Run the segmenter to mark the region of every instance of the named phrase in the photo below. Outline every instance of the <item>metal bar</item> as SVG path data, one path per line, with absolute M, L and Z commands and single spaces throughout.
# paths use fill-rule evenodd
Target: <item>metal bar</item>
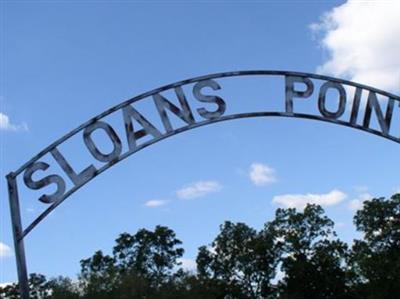
M 24 238 L 28 234 L 49 214 L 56 208 L 66 199 L 88 182 L 96 177 L 109 168 L 133 154 L 149 146 L 167 138 L 189 130 L 207 125 L 236 119 L 262 117 L 281 117 L 305 119 L 313 120 L 336 124 L 370 133 L 400 144 L 400 139 L 389 136 L 386 136 L 375 130 L 363 127 L 356 124 L 351 124 L 345 121 L 328 119 L 320 116 L 312 115 L 301 113 L 270 112 L 269 112 L 253 112 L 249 113 L 243 113 L 224 116 L 216 119 L 203 121 L 176 129 L 157 138 L 149 140 L 149 141 L 139 146 L 133 151 L 129 151 L 124 153 L 116 160 L 111 163 L 107 163 L 96 171 L 96 175 L 94 176 L 84 184 L 76 185 L 65 193 L 60 199 L 55 202 L 41 214 L 21 233 Z
M 28 167 L 49 152 L 53 151 L 57 146 L 84 129 L 110 114 L 133 103 L 164 91 L 200 81 L 212 79 L 243 76 L 292 76 L 322 80 L 338 83 L 355 87 L 360 89 L 367 90 L 389 97 L 391 101 L 396 101 L 400 102 L 400 97 L 396 95 L 371 87 L 349 81 L 326 76 L 307 73 L 285 71 L 252 70 L 248 71 L 226 72 L 207 75 L 184 80 L 155 89 L 127 100 L 115 106 L 92 118 L 48 146 L 34 157 L 23 165 L 16 171 L 7 175 L 7 177 L 14 242 L 16 257 L 17 267 L 22 299 L 29 299 L 29 289 L 28 278 L 23 239 L 31 230 L 68 197 L 89 181 L 88 180 L 81 184 L 77 184 L 55 202 L 40 215 L 24 230 L 22 226 L 17 186 L 16 177 Z M 400 143 L 400 138 L 384 134 L 367 126 L 361 126 L 352 121 L 348 122 L 319 116 L 300 113 L 274 112 L 263 112 L 241 113 L 232 115 L 224 116 L 188 125 L 166 133 L 147 142 L 134 149 L 127 152 L 97 170 L 95 175 L 90 180 L 117 163 L 134 153 L 150 145 L 179 133 L 195 128 L 214 123 L 241 118 L 274 116 L 277 117 L 291 117 L 316 120 L 332 123 L 354 128 L 371 133 L 395 142 Z
M 10 209 L 14 242 L 15 251 L 18 276 L 20 291 L 21 299 L 29 299 L 29 286 L 27 269 L 24 246 L 20 209 L 19 202 L 17 186 L 16 181 L 16 177 L 12 174 L 7 175 L 7 179 L 9 196 Z
M 270 70 L 248 70 L 244 71 L 238 71 L 218 73 L 196 77 L 163 86 L 147 92 L 127 100 L 109 109 L 90 119 L 48 146 L 14 172 L 17 177 L 23 170 L 65 141 L 79 132 L 89 125 L 94 123 L 98 120 L 130 104 L 150 96 L 161 92 L 170 89 L 204 80 L 222 78 L 244 76 L 295 76 L 311 78 L 313 79 L 330 81 L 372 91 L 385 96 L 392 98 L 396 101 L 400 102 L 400 97 L 391 93 L 372 87 L 350 81 L 327 76 L 308 73 L 288 71 Z

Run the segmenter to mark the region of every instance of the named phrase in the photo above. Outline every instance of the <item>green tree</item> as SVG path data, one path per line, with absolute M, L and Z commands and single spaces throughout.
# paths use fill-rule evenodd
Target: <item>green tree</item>
M 219 293 L 222 289 L 225 295 L 235 298 L 268 298 L 273 295 L 274 291 L 271 281 L 275 274 L 279 251 L 275 245 L 274 237 L 269 230 L 265 230 L 259 233 L 255 230 L 242 223 L 225 222 L 221 227 L 221 231 L 211 245 L 212 250 L 204 246 L 199 248 L 199 252 L 197 258 L 197 264 L 199 276 L 205 285 L 214 289 Z
M 334 222 L 324 215 L 324 211 L 320 206 L 314 205 L 307 205 L 303 212 L 299 212 L 295 209 L 278 209 L 276 212 L 275 220 L 266 224 L 266 229 L 273 230 L 279 239 L 278 246 L 282 249 L 281 263 L 281 267 L 285 275 L 279 285 L 281 298 L 346 298 L 348 291 L 346 285 L 346 275 L 344 264 L 348 246 L 336 238 L 336 234 L 333 229 Z
M 49 299 L 51 294 L 51 289 L 49 284 L 45 276 L 41 274 L 33 273 L 29 275 L 29 280 L 28 280 L 30 292 L 29 293 L 29 297 L 32 299 Z M 0 288 L 0 292 L 1 298 L 12 299 L 20 299 L 19 284 L 14 283 L 3 288 Z
M 168 281 L 174 270 L 179 264 L 178 260 L 183 256 L 184 249 L 178 246 L 183 243 L 176 237 L 175 232 L 167 227 L 161 226 L 156 226 L 155 230 L 151 231 L 144 229 L 139 230 L 134 236 L 127 233 L 121 234 L 116 241 L 117 245 L 113 248 L 113 253 L 117 268 L 122 275 L 131 275 L 140 276 L 151 281 L 153 287 L 157 288 Z
M 95 299 L 106 298 L 111 298 L 114 294 L 118 288 L 118 279 L 117 270 L 115 266 L 115 260 L 111 257 L 102 253 L 102 251 L 97 251 L 93 256 L 87 259 L 81 260 L 81 272 L 79 278 L 81 287 L 85 295 L 85 298 L 91 298 Z
M 120 299 L 129 298 L 152 298 L 168 287 L 172 290 L 173 282 L 176 270 L 179 265 L 178 259 L 182 257 L 184 250 L 179 246 L 183 243 L 177 239 L 173 230 L 163 226 L 156 226 L 154 231 L 142 229 L 133 235 L 126 233 L 121 234 L 116 240 L 112 256 L 104 255 L 101 251 L 97 251 L 92 257 L 81 261 L 81 269 L 80 280 L 84 295 L 86 299 L 97 298 L 116 298 Z
M 45 299 L 50 298 L 51 291 L 50 290 L 50 286 L 45 276 L 41 274 L 32 273 L 34 274 L 30 274 L 29 280 L 30 294 L 30 298 Z
M 400 194 L 396 194 L 389 199 L 381 198 L 377 198 L 364 202 L 363 208 L 356 213 L 354 220 L 357 230 L 363 233 L 363 240 L 356 240 L 352 248 L 352 252 L 349 264 L 351 269 L 353 286 L 359 297 L 379 299 L 400 298 Z
M 18 288 L 19 288 L 18 284 L 13 283 L 3 287 L 0 287 L 0 298 L 3 299 L 19 299 L 20 297 L 20 293 Z
M 292 209 L 278 209 L 273 220 L 265 224 L 263 229 L 258 232 L 243 223 L 233 223 L 228 221 L 221 225 L 219 233 L 209 247 L 205 246 L 200 247 L 197 258 L 197 273 L 185 272 L 180 266 L 179 259 L 183 254 L 182 243 L 171 229 L 158 225 L 154 231 L 142 229 L 133 235 L 124 232 L 118 237 L 111 256 L 97 250 L 92 257 L 81 260 L 81 272 L 79 276 L 79 283 L 74 283 L 69 279 L 61 276 L 48 281 L 44 275 L 31 274 L 29 278 L 30 299 L 183 299 L 260 299 L 264 298 L 295 299 L 305 298 L 342 299 L 379 299 L 400 298 L 400 193 L 388 199 L 378 198 L 365 202 L 363 209 L 358 211 L 354 218 L 354 223 L 363 236 L 362 240 L 355 240 L 352 251 L 348 250 L 346 244 L 339 240 L 333 228 L 335 223 L 324 214 L 324 209 L 316 205 L 307 205 L 303 211 Z M 0 288 L 0 299 L 19 299 L 19 291 L 17 283 Z M 277 284 L 273 283 L 278 268 L 282 269 L 283 277 Z
M 75 283 L 73 283 L 71 279 L 66 277 L 58 276 L 60 277 L 54 278 L 49 280 L 48 284 L 50 289 L 51 289 L 51 298 L 54 299 L 78 299 L 80 298 L 79 291 L 79 286 Z

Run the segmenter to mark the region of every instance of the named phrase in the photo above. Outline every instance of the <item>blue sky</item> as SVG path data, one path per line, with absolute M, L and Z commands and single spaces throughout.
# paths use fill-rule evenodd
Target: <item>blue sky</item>
M 218 1 L 172 2 L 40 1 L 2 1 L 1 6 L 2 18 L 0 118 L 1 153 L 0 210 L 1 223 L 0 240 L 1 283 L 17 280 L 5 178 L 7 173 L 16 169 L 49 144 L 95 115 L 129 98 L 162 85 L 188 78 L 217 72 L 253 69 L 274 69 L 324 73 L 358 81 L 399 94 L 400 65 L 395 49 L 399 49 L 399 43 L 381 32 L 398 32 L 399 24 L 378 21 L 390 17 L 385 10 L 394 10 L 389 7 L 359 7 L 352 1 L 264 2 Z M 96 178 L 64 202 L 25 239 L 28 269 L 49 276 L 62 275 L 75 276 L 79 270 L 79 260 L 89 256 L 99 249 L 109 253 L 118 234 L 126 231 L 132 233 L 143 227 L 151 229 L 158 224 L 170 226 L 184 243 L 186 266 L 195 259 L 198 246 L 210 243 L 224 220 L 243 221 L 258 229 L 273 216 L 275 209 L 290 201 L 320 200 L 330 217 L 336 221 L 339 236 L 349 242 L 357 236 L 352 227 L 352 216 L 362 200 L 375 196 L 389 196 L 400 189 L 398 144 L 360 131 L 324 123 L 304 120 L 267 118 L 237 120 L 195 129 L 165 140 L 133 155 Z M 230 89 L 226 95 L 238 110 L 245 109 L 248 102 L 259 103 L 263 80 L 234 78 L 218 81 Z M 21 194 L 22 218 L 26 226 L 47 206 L 37 201 L 37 194 L 24 189 Z M 65 145 L 63 150 L 79 169 L 87 166 L 87 155 L 78 144 Z M 357 38 L 351 38 L 373 9 L 377 25 L 387 26 L 377 33 L 373 30 Z M 271 101 L 283 102 L 278 81 L 270 81 L 264 91 Z M 370 41 L 370 52 L 356 51 Z M 344 17 L 350 17 L 355 21 L 349 24 Z

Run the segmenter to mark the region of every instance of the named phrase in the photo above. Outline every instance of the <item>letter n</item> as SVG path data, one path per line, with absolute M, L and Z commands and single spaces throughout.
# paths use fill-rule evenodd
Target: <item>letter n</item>
M 383 114 L 379 101 L 375 92 L 370 91 L 369 94 L 365 113 L 364 117 L 363 126 L 365 128 L 369 128 L 372 114 L 372 110 L 374 110 L 378 120 L 379 125 L 384 136 L 385 135 L 389 135 L 393 112 L 394 106 L 394 99 L 390 98 L 389 97 L 385 117 Z

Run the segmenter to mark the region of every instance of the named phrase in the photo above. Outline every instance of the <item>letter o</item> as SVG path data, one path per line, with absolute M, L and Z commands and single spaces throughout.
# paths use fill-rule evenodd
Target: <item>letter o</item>
M 326 117 L 336 119 L 342 116 L 345 111 L 346 105 L 346 92 L 342 85 L 338 83 L 328 81 L 323 84 L 320 89 L 318 103 L 318 107 L 321 114 Z M 338 108 L 336 112 L 332 112 L 326 109 L 326 97 L 327 91 L 330 89 L 335 89 L 338 91 L 339 95 L 339 104 Z
M 122 146 L 121 141 L 113 128 L 108 124 L 104 122 L 98 121 L 93 124 L 86 127 L 83 133 L 83 137 L 85 144 L 93 156 L 98 160 L 102 162 L 109 162 L 119 157 L 122 151 Z M 101 152 L 93 141 L 91 134 L 98 129 L 102 129 L 107 135 L 110 139 L 114 147 L 111 153 L 105 154 Z

